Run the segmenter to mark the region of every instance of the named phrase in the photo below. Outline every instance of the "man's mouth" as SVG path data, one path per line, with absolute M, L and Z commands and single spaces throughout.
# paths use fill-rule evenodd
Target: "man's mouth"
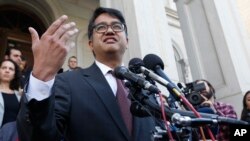
M 111 38 L 106 38 L 105 37 L 104 42 L 110 44 L 111 43 L 115 43 L 117 40 L 115 38 L 109 37 Z

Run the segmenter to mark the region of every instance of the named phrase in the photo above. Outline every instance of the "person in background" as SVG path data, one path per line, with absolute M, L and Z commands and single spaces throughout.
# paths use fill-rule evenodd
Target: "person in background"
M 202 109 L 206 109 L 210 113 L 211 110 L 213 114 L 216 114 L 220 116 L 226 117 L 233 118 L 237 119 L 237 115 L 232 105 L 219 102 L 215 101 L 215 90 L 211 83 L 208 81 L 204 79 L 199 79 L 195 81 L 196 84 L 203 83 L 205 84 L 205 90 L 201 91 L 201 95 L 204 100 L 199 106 L 200 109 L 198 109 L 199 112 L 201 108 Z M 224 125 L 220 125 L 222 126 L 219 126 L 217 135 L 216 136 L 217 140 L 222 141 L 226 141 L 230 140 L 230 133 L 229 126 Z M 207 109 L 205 108 L 209 108 Z
M 24 87 L 25 82 L 29 79 L 29 76 L 31 72 L 31 68 L 27 68 L 27 61 L 25 57 L 21 55 L 23 54 L 22 53 L 20 49 L 15 47 L 8 47 L 5 53 L 5 59 L 9 59 L 14 61 L 18 66 L 21 73 L 21 77 L 20 82 L 21 82 L 20 87 L 20 89 L 23 89 Z
M 21 84 L 20 82 L 21 90 L 23 88 L 25 84 L 28 79 L 31 72 L 31 68 L 27 66 L 29 65 L 26 63 L 28 63 L 25 57 L 23 56 L 21 57 L 22 61 L 21 59 L 21 64 L 19 66 L 21 74 L 21 81 L 20 79 Z
M 16 120 L 19 109 L 19 102 L 21 97 L 21 93 L 17 90 L 19 90 L 20 82 L 20 73 L 19 68 L 15 62 L 9 59 L 10 60 L 5 60 L 0 63 L 0 127 L 9 122 L 17 121 Z
M 72 71 L 78 69 L 79 67 L 78 68 L 77 57 L 75 56 L 71 56 L 68 60 L 68 65 L 69 69 L 66 71 Z
M 155 129 L 155 122 L 153 117 L 149 117 L 141 118 L 133 116 L 129 111 L 130 105 L 129 99 L 127 98 L 128 92 L 124 87 L 122 81 L 115 78 L 112 73 L 114 69 L 122 64 L 123 56 L 128 46 L 128 36 L 126 22 L 121 12 L 115 9 L 99 7 L 95 11 L 89 22 L 88 30 L 89 46 L 93 53 L 95 58 L 94 62 L 90 67 L 56 75 L 63 63 L 71 47 L 66 45 L 72 45 L 68 42 L 77 32 L 74 22 L 66 23 L 67 17 L 64 15 L 55 21 L 40 38 L 34 28 L 29 28 L 32 38 L 32 48 L 34 56 L 34 67 L 28 83 L 27 91 L 23 97 L 17 123 L 19 135 L 21 141 L 58 141 L 63 138 L 68 141 L 151 141 L 152 133 Z
M 244 96 L 243 99 L 242 104 L 243 102 L 243 108 L 241 114 L 241 120 L 243 120 L 249 122 L 250 122 L 250 91 L 247 91 Z
M 22 73 L 26 71 L 27 67 L 27 61 L 25 57 L 23 55 L 21 58 L 21 62 L 19 68 L 20 66 L 20 70 Z
M 13 60 L 20 68 L 22 61 L 22 53 L 20 49 L 15 47 L 8 47 L 5 53 L 5 59 L 10 59 Z

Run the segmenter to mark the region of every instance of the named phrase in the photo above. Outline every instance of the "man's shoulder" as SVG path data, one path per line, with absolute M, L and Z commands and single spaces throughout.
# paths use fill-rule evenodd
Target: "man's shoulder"
M 79 67 L 79 68 L 73 71 L 66 71 L 62 73 L 59 74 L 58 73 L 56 77 L 68 78 L 79 77 L 79 75 L 82 75 L 87 74 L 91 72 L 93 72 L 93 65 L 90 66 L 85 68 L 83 68 Z

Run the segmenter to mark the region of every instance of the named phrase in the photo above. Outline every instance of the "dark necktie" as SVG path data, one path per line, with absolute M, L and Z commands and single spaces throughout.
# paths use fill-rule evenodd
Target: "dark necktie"
M 124 84 L 120 79 L 116 79 L 117 83 L 117 91 L 116 96 L 118 104 L 120 108 L 121 114 L 124 121 L 130 134 L 131 136 L 132 134 L 132 115 L 130 111 L 130 107 L 131 103 L 127 97 L 128 95 L 128 91 L 125 89 Z

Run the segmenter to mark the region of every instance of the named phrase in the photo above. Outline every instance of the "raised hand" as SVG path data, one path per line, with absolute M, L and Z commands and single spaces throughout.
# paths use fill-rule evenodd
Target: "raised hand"
M 205 101 L 201 103 L 201 106 L 208 107 L 210 107 L 214 112 L 215 114 L 216 112 L 216 110 L 214 106 L 212 101 L 210 101 L 212 100 L 205 97 L 205 96 L 201 94 L 201 96 L 204 100 Z
M 50 26 L 43 35 L 42 35 L 40 39 L 39 36 L 37 32 L 34 28 L 30 27 L 29 30 L 31 34 L 32 42 L 32 49 L 34 57 L 34 64 L 32 74 L 35 77 L 40 80 L 45 81 L 52 80 L 50 79 L 54 78 L 58 71 L 64 63 L 66 56 L 70 49 L 74 46 L 74 42 L 70 40 L 78 31 L 74 22 L 66 23 L 66 20 L 69 18 L 65 15 L 63 15 L 50 25 Z

